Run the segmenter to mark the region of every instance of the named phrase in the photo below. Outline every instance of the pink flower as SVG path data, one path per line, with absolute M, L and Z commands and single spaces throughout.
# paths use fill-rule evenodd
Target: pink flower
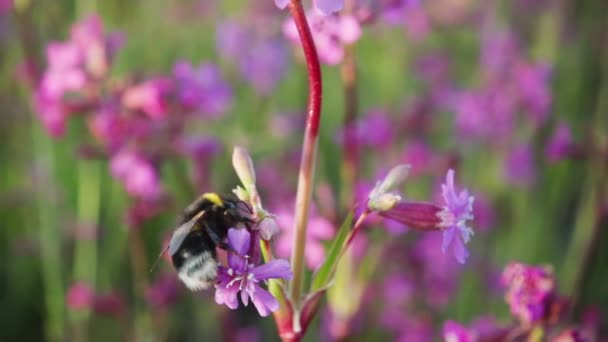
M 329 221 L 317 215 L 311 214 L 308 222 L 308 226 L 306 240 L 305 258 L 308 267 L 315 270 L 323 261 L 325 257 L 325 248 L 322 241 L 331 239 L 334 235 L 334 227 Z M 291 248 L 293 241 L 293 234 L 294 220 L 293 211 L 282 209 L 274 211 L 277 217 L 276 220 L 282 232 L 278 237 L 275 243 L 277 255 L 288 258 L 291 254 Z
M 465 262 L 469 254 L 465 246 L 468 242 L 473 234 L 472 229 L 466 225 L 466 222 L 473 219 L 473 205 L 474 197 L 469 195 L 467 189 L 457 192 L 454 182 L 454 171 L 450 169 L 447 174 L 446 179 L 446 183 L 442 185 L 442 195 L 445 202 L 445 206 L 441 216 L 443 221 L 441 225 L 443 227 L 443 240 L 442 249 L 445 254 L 447 249 L 452 248 L 455 258 L 462 264 Z
M 328 15 L 339 11 L 343 9 L 344 4 L 344 0 L 313 0 L 313 7 L 321 13 L 325 15 Z M 276 6 L 280 9 L 284 9 L 289 5 L 289 0 L 274 0 Z
M 72 285 L 68 291 L 66 295 L 66 301 L 67 305 L 70 309 L 77 310 L 88 309 L 92 307 L 94 301 L 95 293 L 93 289 L 87 284 L 83 282 L 77 282 Z
M 510 307 L 512 314 L 525 324 L 529 324 L 543 320 L 548 313 L 550 304 L 555 294 L 555 280 L 551 269 L 547 267 L 532 266 L 517 262 L 513 262 L 505 267 L 502 276 L 502 282 L 507 288 L 505 298 Z
M 166 78 L 158 78 L 156 79 L 152 79 L 131 87 L 124 92 L 122 99 L 122 104 L 127 108 L 133 110 L 139 110 L 145 113 L 150 117 L 154 119 L 162 119 L 168 115 L 168 96 L 172 86 L 171 81 Z
M 545 150 L 545 154 L 550 162 L 554 163 L 567 158 L 573 149 L 573 141 L 571 131 L 569 126 L 564 122 L 560 122 L 557 126 L 547 145 Z
M 314 11 L 309 11 L 307 15 L 313 38 L 321 61 L 329 65 L 335 65 L 340 63 L 344 56 L 344 45 L 356 42 L 361 37 L 361 28 L 359 22 L 355 17 L 350 15 L 332 16 L 325 16 Z M 283 31 L 286 37 L 296 44 L 300 44 L 299 37 L 295 23 L 292 18 L 284 22 Z
M 110 167 L 112 175 L 123 183 L 127 191 L 130 195 L 144 199 L 154 200 L 159 198 L 162 192 L 159 178 L 156 170 L 150 161 L 146 160 L 142 155 L 130 149 L 124 149 L 113 155 L 110 161 Z

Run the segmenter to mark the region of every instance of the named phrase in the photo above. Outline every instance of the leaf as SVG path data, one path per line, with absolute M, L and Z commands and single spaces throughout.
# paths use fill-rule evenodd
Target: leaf
M 331 280 L 342 250 L 345 241 L 352 226 L 353 212 L 351 211 L 342 224 L 331 246 L 324 262 L 314 274 L 311 286 L 311 292 L 314 292 L 326 287 Z

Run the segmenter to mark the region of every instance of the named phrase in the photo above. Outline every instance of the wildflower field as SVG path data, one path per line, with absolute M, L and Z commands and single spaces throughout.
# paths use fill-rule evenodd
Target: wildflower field
M 608 4 L 603 0 L 57 0 L 0 0 L 0 243 L 0 341 L 560 341 L 608 341 L 608 133 Z

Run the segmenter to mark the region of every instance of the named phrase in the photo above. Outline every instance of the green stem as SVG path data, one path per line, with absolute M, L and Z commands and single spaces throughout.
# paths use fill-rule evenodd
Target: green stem
M 78 163 L 78 214 L 75 251 L 74 256 L 74 262 L 73 277 L 74 281 L 85 281 L 95 289 L 97 276 L 97 235 L 99 219 L 100 207 L 101 173 L 99 161 L 80 160 Z M 74 312 L 72 316 L 73 323 L 81 340 L 85 339 L 87 335 L 87 323 L 90 317 L 90 311 L 85 311 L 81 312 Z
M 32 137 L 38 174 L 34 180 L 35 188 L 39 189 L 36 194 L 38 225 L 40 229 L 40 244 L 43 279 L 44 295 L 46 307 L 46 322 L 45 326 L 46 336 L 49 341 L 61 341 L 65 338 L 64 325 L 64 315 L 65 311 L 64 300 L 64 291 L 62 261 L 61 262 L 62 237 L 58 223 L 56 197 L 53 192 L 55 159 L 55 153 L 52 142 L 40 128 L 36 121 L 32 130 Z

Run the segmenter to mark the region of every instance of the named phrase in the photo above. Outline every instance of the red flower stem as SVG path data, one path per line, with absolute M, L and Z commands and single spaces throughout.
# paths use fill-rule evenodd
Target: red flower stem
M 308 70 L 309 94 L 306 125 L 302 152 L 296 199 L 294 236 L 291 263 L 294 276 L 290 288 L 290 298 L 295 310 L 299 310 L 302 298 L 302 292 L 304 268 L 304 255 L 307 224 L 309 213 L 316 157 L 321 110 L 322 88 L 321 70 L 316 49 L 302 4 L 299 0 L 290 0 L 289 10 L 294 21 L 301 41 Z

